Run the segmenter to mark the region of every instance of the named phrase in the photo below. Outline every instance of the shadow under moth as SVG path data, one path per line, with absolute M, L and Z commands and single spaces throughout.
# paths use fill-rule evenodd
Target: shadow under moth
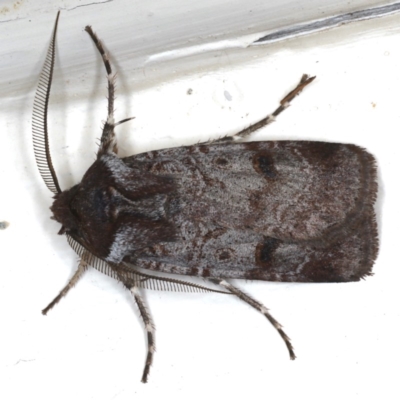
M 70 245 L 80 258 L 78 269 L 64 288 L 44 310 L 44 315 L 72 288 L 88 267 L 92 267 L 120 281 L 132 294 L 144 323 L 148 346 L 142 382 L 147 381 L 155 349 L 154 326 L 140 293 L 140 288 L 192 291 L 210 291 L 232 294 L 263 314 L 276 329 L 286 345 L 292 360 L 296 357 L 289 338 L 265 306 L 230 283 L 230 279 L 260 280 L 282 282 L 344 282 L 357 281 L 369 275 L 378 250 L 377 228 L 374 207 L 377 190 L 376 164 L 372 155 L 357 145 L 307 141 L 270 141 L 246 142 L 240 140 L 274 120 L 314 78 L 303 75 L 297 87 L 282 99 L 277 109 L 271 114 L 235 135 L 215 141 L 143 153 L 119 159 L 114 127 L 133 118 L 115 122 L 114 117 L 115 78 L 107 55 L 101 42 L 89 25 L 85 28 L 102 58 L 108 78 L 108 113 L 95 161 L 84 175 L 81 182 L 67 190 L 61 190 L 51 159 L 47 123 L 48 105 L 53 72 L 58 14 L 34 102 L 33 121 L 33 141 L 36 160 L 41 175 L 48 188 L 54 193 L 53 218 L 62 225 L 59 234 L 65 234 Z M 204 285 L 172 278 L 164 273 L 203 278 Z

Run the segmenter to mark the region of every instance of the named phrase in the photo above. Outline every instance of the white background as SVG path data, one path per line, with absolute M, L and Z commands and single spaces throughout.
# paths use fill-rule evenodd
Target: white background
M 284 2 L 232 1 L 122 1 L 96 2 L 72 1 L 0 2 L 0 92 L 1 172 L 0 221 L 9 221 L 9 227 L 0 233 L 1 264 L 0 273 L 0 399 L 92 399 L 219 398 L 398 399 L 399 321 L 399 262 L 400 80 L 400 15 L 349 24 L 339 28 L 261 46 L 246 46 L 269 31 L 383 2 L 356 2 L 288 1 Z M 45 55 L 57 9 L 61 8 L 56 65 L 50 108 L 50 129 L 52 156 L 63 189 L 77 183 L 94 158 L 102 121 L 106 115 L 106 80 L 101 62 L 83 27 L 90 23 L 106 44 L 118 76 L 117 120 L 133 115 L 137 119 L 118 128 L 121 155 L 207 140 L 240 130 L 273 110 L 282 96 L 294 87 L 304 72 L 318 77 L 275 122 L 253 136 L 253 140 L 280 139 L 304 139 L 354 143 L 367 148 L 379 161 L 379 193 L 377 206 L 381 250 L 374 268 L 375 275 L 359 283 L 335 284 L 293 284 L 266 282 L 234 282 L 269 308 L 293 341 L 298 359 L 291 362 L 282 341 L 263 316 L 231 297 L 214 294 L 190 294 L 146 291 L 144 295 L 157 327 L 157 350 L 147 386 L 140 382 L 146 347 L 141 321 L 129 293 L 113 280 L 91 269 L 70 293 L 46 318 L 40 312 L 72 276 L 78 260 L 64 238 L 56 235 L 59 225 L 50 219 L 51 196 L 36 169 L 31 140 L 31 109 L 38 77 Z

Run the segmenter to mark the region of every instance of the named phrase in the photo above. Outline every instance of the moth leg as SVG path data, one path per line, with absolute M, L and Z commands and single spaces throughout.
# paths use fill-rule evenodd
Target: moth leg
M 78 281 L 86 270 L 88 266 L 87 262 L 82 259 L 81 258 L 78 268 L 72 277 L 67 284 L 53 300 L 42 310 L 42 315 L 46 315 L 48 311 L 56 305 L 69 291 Z
M 239 132 L 232 136 L 235 138 L 244 138 L 248 136 L 255 131 L 260 129 L 265 126 L 274 121 L 278 115 L 282 113 L 290 104 L 291 101 L 309 84 L 316 78 L 314 77 L 310 77 L 304 73 L 300 81 L 296 87 L 283 98 L 280 102 L 280 104 L 273 113 L 269 115 Z
M 209 280 L 213 281 L 212 282 L 221 286 L 260 312 L 264 315 L 275 328 L 278 332 L 285 343 L 290 355 L 290 359 L 294 360 L 296 358 L 293 347 L 290 341 L 290 339 L 283 330 L 281 324 L 273 318 L 269 311 L 265 306 L 248 295 L 236 287 L 224 280 L 214 278 Z
M 105 50 L 102 43 L 90 26 L 86 26 L 85 31 L 89 34 L 101 56 L 107 73 L 108 87 L 108 112 L 107 119 L 104 125 L 100 145 L 98 152 L 98 156 L 103 154 L 112 152 L 117 153 L 118 151 L 114 130 L 115 126 L 133 119 L 133 117 L 125 119 L 116 123 L 115 123 L 114 117 L 115 84 L 115 75 L 113 75 L 111 64 L 108 55 Z
M 148 375 L 153 361 L 153 357 L 155 350 L 155 329 L 149 313 L 145 306 L 144 302 L 136 285 L 131 286 L 126 284 L 133 296 L 139 309 L 140 314 L 143 320 L 144 325 L 147 333 L 147 337 L 148 347 L 146 361 L 141 381 L 144 383 L 147 383 Z

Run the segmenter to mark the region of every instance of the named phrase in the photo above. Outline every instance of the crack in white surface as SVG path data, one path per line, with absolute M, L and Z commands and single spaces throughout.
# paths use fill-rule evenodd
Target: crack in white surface
M 106 0 L 92 1 L 81 4 L 82 3 L 75 0 L 64 1 L 62 4 L 58 4 L 51 0 L 46 2 L 42 1 L 39 6 L 33 7 L 31 3 L 26 3 L 22 1 L 6 6 L 0 7 L 0 23 L 4 23 L 31 18 L 36 12 L 39 13 L 44 10 L 49 11 L 54 10 L 54 13 L 59 10 L 65 11 L 71 11 L 79 8 L 98 5 L 112 2 L 115 0 Z
M 70 8 L 67 8 L 64 10 L 69 11 L 84 7 L 98 5 L 96 4 L 101 4 L 110 3 L 114 1 L 115 0 L 105 0 L 103 1 L 97 1 L 85 4 L 78 5 L 74 7 Z
M 400 1 L 389 5 L 371 8 L 347 13 L 319 20 L 304 24 L 296 25 L 292 27 L 277 31 L 264 36 L 255 41 L 253 44 L 264 44 L 267 42 L 274 42 L 292 37 L 294 37 L 309 34 L 319 31 L 324 30 L 353 22 L 377 18 L 400 12 Z

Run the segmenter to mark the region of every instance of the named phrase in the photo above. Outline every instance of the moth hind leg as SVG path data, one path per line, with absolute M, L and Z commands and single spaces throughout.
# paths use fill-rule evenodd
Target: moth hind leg
M 314 77 L 310 77 L 304 73 L 297 86 L 284 97 L 280 102 L 279 106 L 275 110 L 275 111 L 259 121 L 253 124 L 232 136 L 234 138 L 243 138 L 247 137 L 255 131 L 260 129 L 265 126 L 274 121 L 278 115 L 282 113 L 290 104 L 293 99 L 309 84 L 316 78 Z
M 289 352 L 290 358 L 292 361 L 296 358 L 293 347 L 291 343 L 290 339 L 283 330 L 281 324 L 272 317 L 268 310 L 265 306 L 237 288 L 226 281 L 225 280 L 212 278 L 210 281 L 221 286 L 255 309 L 263 314 L 276 329 L 283 340 Z
M 141 381 L 144 383 L 147 383 L 148 377 L 153 360 L 153 356 L 155 351 L 155 329 L 149 313 L 146 307 L 143 299 L 140 294 L 138 287 L 134 284 L 128 280 L 124 282 L 125 286 L 129 289 L 134 298 L 139 310 L 147 335 L 147 353 L 145 365 L 143 372 Z

